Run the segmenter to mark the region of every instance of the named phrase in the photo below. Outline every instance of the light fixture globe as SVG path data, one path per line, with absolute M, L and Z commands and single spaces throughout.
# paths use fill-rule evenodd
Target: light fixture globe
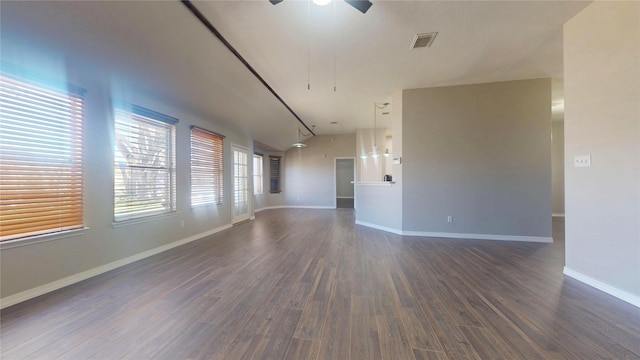
M 320 6 L 324 6 L 329 4 L 332 0 L 312 0 L 313 3 Z
M 298 148 L 302 148 L 307 146 L 306 144 L 299 142 L 295 142 L 297 143 L 292 144 L 292 147 Z

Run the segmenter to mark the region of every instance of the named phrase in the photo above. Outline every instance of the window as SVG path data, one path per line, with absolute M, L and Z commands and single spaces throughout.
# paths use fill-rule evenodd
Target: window
M 254 195 L 259 195 L 263 194 L 263 159 L 262 155 L 254 154 L 253 157 L 253 181 Z
M 116 109 L 115 114 L 114 179 L 114 221 L 120 221 L 175 211 L 175 127 L 176 119 L 133 105 L 130 110 Z
M 224 136 L 196 127 L 192 127 L 191 132 L 191 205 L 194 206 L 208 204 L 222 204 L 224 192 L 223 185 L 223 142 Z
M 280 164 L 281 156 L 269 156 L 270 160 L 270 193 L 281 193 L 280 175 Z
M 83 228 L 83 135 L 84 89 L 70 89 L 63 91 L 8 75 L 3 73 L 0 77 L 0 174 L 0 242 L 31 236 L 79 228 Z

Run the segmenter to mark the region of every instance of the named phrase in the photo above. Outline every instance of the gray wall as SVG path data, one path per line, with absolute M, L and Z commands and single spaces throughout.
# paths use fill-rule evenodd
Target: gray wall
M 564 215 L 565 211 L 564 206 L 564 122 L 560 121 L 554 121 L 552 124 L 552 200 L 552 213 L 555 215 Z
M 284 181 L 283 194 L 285 205 L 292 206 L 335 207 L 335 157 L 355 157 L 356 147 L 355 135 L 350 135 L 321 135 L 310 138 L 306 141 L 307 147 L 301 148 L 292 148 L 286 152 L 284 160 Z
M 403 162 L 403 230 L 471 234 L 509 235 L 551 238 L 551 85 L 550 78 L 518 81 L 410 90 L 405 90 L 403 96 L 402 142 Z M 446 222 L 449 215 L 453 216 L 453 223 Z
M 346 198 L 354 198 L 354 185 L 352 182 L 354 181 L 355 163 L 355 159 L 336 159 L 336 196 Z
M 565 104 L 566 250 L 566 272 L 571 275 L 640 306 L 640 61 L 640 2 L 594 2 L 564 25 Z M 591 167 L 573 167 L 573 158 L 580 155 L 591 155 Z
M 3 38 L 2 60 L 8 63 L 20 65 L 28 64 L 29 70 L 61 80 L 66 80 L 87 90 L 85 128 L 86 132 L 84 222 L 89 229 L 79 236 L 56 238 L 49 238 L 45 241 L 17 247 L 9 247 L 4 243 L 0 253 L 1 285 L 0 296 L 4 298 L 87 271 L 119 261 L 138 254 L 230 224 L 231 220 L 231 142 L 250 148 L 251 139 L 181 105 L 183 99 L 167 99 L 154 96 L 154 88 L 150 88 L 129 76 L 105 69 L 98 69 L 87 63 L 77 63 L 70 67 L 64 58 L 48 52 L 46 46 L 16 42 Z M 132 223 L 113 228 L 113 117 L 111 104 L 114 99 L 133 103 L 178 118 L 176 135 L 177 145 L 177 212 L 170 216 L 150 218 L 147 222 Z M 225 135 L 224 146 L 225 186 L 223 205 L 190 208 L 190 125 L 196 125 Z M 179 227 L 182 219 L 185 227 Z

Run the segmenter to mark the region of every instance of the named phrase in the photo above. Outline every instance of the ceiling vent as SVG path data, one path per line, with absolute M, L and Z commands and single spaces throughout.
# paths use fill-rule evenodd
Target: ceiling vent
M 437 32 L 433 32 L 431 33 L 417 34 L 414 38 L 414 39 L 410 48 L 411 49 L 422 48 L 431 46 L 435 38 L 438 33 Z

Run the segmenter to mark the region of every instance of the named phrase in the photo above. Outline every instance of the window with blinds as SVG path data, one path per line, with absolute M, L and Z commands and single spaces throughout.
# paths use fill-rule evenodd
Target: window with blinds
M 280 171 L 281 157 L 277 156 L 269 156 L 270 160 L 270 193 L 281 193 L 281 184 Z
M 176 210 L 175 159 L 175 124 L 179 120 L 134 105 L 126 110 L 119 108 L 115 109 L 114 179 L 114 221 L 121 221 L 172 212 Z
M 254 195 L 259 195 L 263 194 L 263 159 L 262 155 L 254 154 L 253 157 L 253 181 Z
M 83 136 L 84 90 L 59 90 L 2 73 L 0 82 L 0 241 L 12 240 L 32 236 L 69 230 L 83 227 Z
M 222 204 L 224 194 L 223 179 L 223 142 L 224 136 L 196 127 L 191 127 L 191 207 L 196 206 L 210 204 Z

